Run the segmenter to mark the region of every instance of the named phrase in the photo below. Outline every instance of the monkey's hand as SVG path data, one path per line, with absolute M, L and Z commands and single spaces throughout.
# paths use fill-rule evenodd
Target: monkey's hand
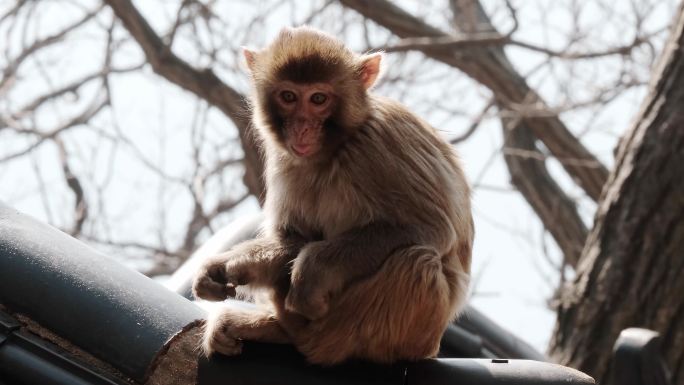
M 343 274 L 334 270 L 326 261 L 330 258 L 327 242 L 312 242 L 304 246 L 292 264 L 291 285 L 284 304 L 288 310 L 298 313 L 311 320 L 319 319 L 327 314 L 331 298 L 342 290 L 343 284 Z
M 221 309 L 209 312 L 209 316 L 204 326 L 204 331 L 202 345 L 202 349 L 205 356 L 208 357 L 217 352 L 222 354 L 231 356 L 240 354 L 242 350 L 242 342 L 238 337 L 233 322 L 228 309 Z
M 193 283 L 193 293 L 195 297 L 212 301 L 222 301 L 229 297 L 234 297 L 236 294 L 235 287 L 248 284 L 251 280 L 252 263 L 250 263 L 250 259 L 240 254 L 238 250 L 232 250 L 210 259 L 201 267 Z

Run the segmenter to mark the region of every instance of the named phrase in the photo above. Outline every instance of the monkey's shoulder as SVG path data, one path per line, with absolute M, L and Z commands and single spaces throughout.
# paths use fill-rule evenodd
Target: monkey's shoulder
M 373 108 L 371 108 L 369 120 L 369 124 L 377 123 L 386 124 L 394 126 L 398 126 L 411 127 L 415 130 L 422 130 L 435 131 L 430 125 L 401 102 L 391 98 L 372 94 L 371 99 Z
M 374 97 L 374 107 L 364 127 L 360 130 L 358 139 L 367 142 L 357 146 L 359 150 L 365 147 L 366 151 L 358 151 L 352 159 L 358 169 L 357 173 L 363 173 L 372 176 L 364 179 L 371 182 L 364 184 L 364 188 L 374 188 L 376 194 L 381 190 L 388 199 L 393 199 L 401 206 L 409 205 L 425 208 L 427 202 L 467 200 L 469 189 L 458 157 L 452 145 L 446 142 L 434 128 L 399 102 L 388 98 Z
M 343 148 L 338 159 L 342 162 L 348 162 L 350 169 L 357 169 L 356 173 L 360 172 L 377 173 L 382 174 L 383 170 L 394 175 L 400 175 L 405 172 L 414 172 L 417 166 L 427 172 L 444 167 L 450 168 L 456 172 L 460 172 L 460 166 L 455 152 L 452 146 L 444 140 L 435 128 L 399 102 L 385 97 L 372 96 L 372 108 L 368 118 L 364 124 L 354 135 Z M 362 170 L 367 167 L 372 170 Z

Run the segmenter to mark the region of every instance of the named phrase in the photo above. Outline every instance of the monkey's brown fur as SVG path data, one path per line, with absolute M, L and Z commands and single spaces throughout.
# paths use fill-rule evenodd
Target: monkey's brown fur
M 262 235 L 208 261 L 194 283 L 195 296 L 218 301 L 234 294 L 235 285 L 270 289 L 273 309 L 259 311 L 224 309 L 211 315 L 207 325 L 204 343 L 205 353 L 239 354 L 242 339 L 293 343 L 312 363 L 333 364 L 354 357 L 380 362 L 419 359 L 436 355 L 442 333 L 464 302 L 468 286 L 473 235 L 469 190 L 455 153 L 430 126 L 396 102 L 370 94 L 368 90 L 378 74 L 379 55 L 355 55 L 335 38 L 309 28 L 285 29 L 268 48 L 258 52 L 245 52 L 255 88 L 253 99 L 254 121 L 265 150 L 267 195 L 264 207 L 267 219 Z M 307 158 L 294 156 L 287 146 L 286 120 L 273 105 L 273 89 L 286 81 L 302 84 L 321 82 L 332 85 L 335 95 L 334 109 L 322 127 L 321 151 Z

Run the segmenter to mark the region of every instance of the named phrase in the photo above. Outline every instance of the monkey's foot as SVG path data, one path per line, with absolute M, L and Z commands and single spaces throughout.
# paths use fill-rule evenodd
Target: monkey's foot
M 328 296 L 326 292 L 319 290 L 311 289 L 311 287 L 307 285 L 303 285 L 301 286 L 292 286 L 285 300 L 285 306 L 287 310 L 300 314 L 310 320 L 320 319 L 327 314 L 329 306 L 328 303 Z
M 302 315 L 310 320 L 316 320 L 324 317 L 328 312 L 331 298 L 341 291 L 343 284 L 343 274 L 337 272 L 325 265 L 325 261 L 330 260 L 325 254 L 327 243 L 323 242 L 312 242 L 303 248 L 295 260 L 292 267 L 290 287 L 285 302 L 286 309 Z
M 206 325 L 203 338 L 202 347 L 204 354 L 208 357 L 215 353 L 218 353 L 230 356 L 239 355 L 242 351 L 242 342 L 236 335 L 231 323 L 224 321 L 220 318 L 213 320 L 211 316 Z

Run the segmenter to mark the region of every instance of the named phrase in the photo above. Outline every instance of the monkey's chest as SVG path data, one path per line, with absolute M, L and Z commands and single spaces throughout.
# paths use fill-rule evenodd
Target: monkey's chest
M 287 222 L 293 223 L 307 232 L 316 233 L 322 233 L 323 237 L 328 239 L 355 227 L 368 223 L 372 215 L 369 205 L 363 200 L 363 195 L 350 184 L 344 183 L 344 181 L 330 181 L 324 184 L 315 184 L 289 189 L 289 191 L 297 191 L 296 194 L 283 201 L 281 214 Z

